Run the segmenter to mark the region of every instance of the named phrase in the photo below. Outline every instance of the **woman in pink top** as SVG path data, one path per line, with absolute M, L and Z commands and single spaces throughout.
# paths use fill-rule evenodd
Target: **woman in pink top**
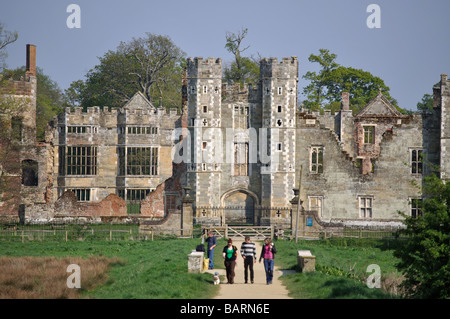
M 267 284 L 272 284 L 273 276 L 274 263 L 274 259 L 276 252 L 276 248 L 269 238 L 266 238 L 263 246 L 262 249 L 259 261 L 261 264 L 261 260 L 264 259 L 264 264 L 266 275 L 266 280 Z

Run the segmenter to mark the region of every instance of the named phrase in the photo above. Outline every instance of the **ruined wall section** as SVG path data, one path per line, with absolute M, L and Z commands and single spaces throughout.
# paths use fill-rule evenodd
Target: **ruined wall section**
M 410 164 L 410 149 L 415 148 L 423 148 L 423 138 L 422 131 L 423 121 L 420 115 L 411 116 L 384 134 L 379 143 L 379 152 L 373 172 L 366 174 L 362 174 L 356 162 L 343 151 L 334 133 L 323 126 L 317 120 L 313 125 L 312 116 L 299 113 L 297 119 L 297 125 L 298 135 L 302 137 L 297 139 L 297 166 L 303 165 L 303 171 L 300 195 L 304 208 L 308 211 L 316 208 L 310 207 L 312 197 L 318 197 L 322 199 L 322 212 L 317 215 L 322 220 L 329 223 L 342 223 L 349 226 L 371 226 L 400 221 L 401 218 L 396 211 L 410 212 L 409 203 L 410 199 L 420 197 L 422 175 L 412 174 Z M 323 148 L 323 173 L 319 174 L 311 170 L 311 146 L 319 146 Z M 371 210 L 371 216 L 361 216 L 361 198 L 368 198 L 372 199 Z
M 175 142 L 173 131 L 181 119 L 176 109 L 169 110 L 149 107 L 142 95 L 138 94 L 124 107 L 109 110 L 106 106 L 103 110 L 98 107 L 92 107 L 83 112 L 81 108 L 69 109 L 59 116 L 53 140 L 56 152 L 54 173 L 57 177 L 57 189 L 53 201 L 63 194 L 65 190 L 84 188 L 91 190 L 91 201 L 97 201 L 101 200 L 110 194 L 118 194 L 118 190 L 137 189 L 148 189 L 155 190 L 159 184 L 172 176 L 173 172 L 171 151 Z M 97 173 L 93 175 L 69 175 L 66 171 L 67 164 L 62 156 L 66 153 L 69 146 L 92 146 L 97 148 Z M 157 149 L 157 173 L 149 175 L 129 175 L 125 164 L 127 147 L 153 147 Z M 152 131 L 143 132 L 144 128 L 152 127 Z M 120 159 L 119 148 L 124 152 Z

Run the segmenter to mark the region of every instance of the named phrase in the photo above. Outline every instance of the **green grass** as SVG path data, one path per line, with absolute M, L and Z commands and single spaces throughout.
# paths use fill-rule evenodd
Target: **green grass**
M 83 240 L 55 241 L 1 241 L 0 256 L 48 256 L 61 257 L 78 256 L 86 258 L 92 256 L 117 257 L 124 261 L 115 265 L 110 269 L 106 283 L 84 294 L 85 298 L 122 299 L 202 299 L 211 298 L 218 293 L 219 286 L 213 285 L 212 275 L 207 273 L 199 274 L 189 274 L 187 270 L 187 256 L 200 242 L 199 238 L 190 239 L 160 238 L 154 241 L 107 240 L 101 235 Z M 337 299 L 391 298 L 396 297 L 380 289 L 369 289 L 364 280 L 371 274 L 366 272 L 368 264 L 377 264 L 381 267 L 382 280 L 389 278 L 396 278 L 400 276 L 395 267 L 397 261 L 393 256 L 392 248 L 402 243 L 395 240 L 386 241 L 370 239 L 328 239 L 330 240 L 311 241 L 299 240 L 298 242 L 283 240 L 276 241 L 277 253 L 275 264 L 282 269 L 297 270 L 297 250 L 310 250 L 316 258 L 316 270 L 313 274 L 296 272 L 281 277 L 293 298 Z M 216 269 L 224 269 L 222 250 L 227 243 L 225 239 L 219 239 L 214 254 L 214 264 Z
M 0 256 L 53 256 L 57 257 L 76 256 L 84 257 L 95 256 L 118 257 L 124 262 L 111 268 L 107 282 L 93 291 L 88 292 L 83 296 L 89 298 L 142 299 L 146 298 L 157 299 L 201 299 L 213 297 L 218 291 L 218 286 L 213 285 L 212 275 L 207 273 L 199 274 L 189 274 L 187 270 L 187 256 L 198 243 L 199 239 L 169 239 L 156 241 L 88 241 L 50 242 L 2 242 L 2 248 L 0 252 Z
M 371 273 L 366 272 L 368 266 L 372 264 L 380 265 L 382 282 L 387 279 L 390 281 L 397 280 L 400 276 L 395 267 L 397 261 L 393 256 L 392 247 L 402 243 L 394 240 L 389 241 L 357 239 L 335 239 L 331 240 L 312 241 L 300 240 L 296 243 L 292 241 L 277 241 L 277 265 L 283 269 L 297 270 L 297 250 L 309 250 L 316 258 L 316 271 L 312 273 L 304 273 L 298 272 L 282 276 L 283 281 L 293 298 L 306 299 L 310 298 L 317 299 L 373 299 L 397 298 L 383 289 L 367 288 L 366 279 Z

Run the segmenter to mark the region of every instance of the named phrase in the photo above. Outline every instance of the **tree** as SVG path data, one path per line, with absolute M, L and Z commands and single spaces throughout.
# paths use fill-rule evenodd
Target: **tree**
M 0 71 L 1 73 L 5 66 L 5 60 L 7 56 L 6 47 L 17 40 L 18 38 L 18 34 L 15 30 L 14 32 L 6 30 L 4 24 L 0 23 Z
M 405 219 L 406 228 L 399 231 L 399 235 L 405 235 L 407 239 L 403 245 L 395 250 L 394 256 L 401 259 L 397 266 L 406 278 L 402 285 L 410 296 L 416 298 L 450 298 L 450 217 L 449 213 L 450 195 L 450 183 L 446 183 L 433 174 L 424 178 L 424 197 L 421 207 L 422 215 L 418 217 L 413 217 L 400 213 Z
M 258 82 L 259 78 L 259 65 L 249 57 L 243 57 L 241 54 L 249 48 L 250 46 L 242 48 L 242 44 L 248 32 L 247 27 L 236 33 L 226 32 L 226 42 L 225 47 L 229 52 L 233 54 L 234 58 L 234 62 L 231 62 L 230 66 L 225 68 L 224 73 L 224 81 L 230 83 L 250 83 L 254 85 Z
M 369 72 L 359 69 L 355 69 L 351 67 L 344 67 L 340 66 L 331 71 L 328 76 L 327 83 L 327 87 L 328 93 L 327 98 L 331 101 L 341 101 L 342 92 L 349 92 L 350 108 L 356 113 L 369 103 L 381 90 L 382 93 L 399 111 L 404 112 L 397 105 L 397 101 L 390 96 L 389 89 L 381 78 L 374 76 Z
M 335 62 L 337 55 L 325 49 L 319 49 L 319 55 L 311 54 L 308 60 L 313 63 L 317 63 L 321 66 L 319 72 L 314 72 L 308 71 L 303 78 L 312 82 L 303 89 L 306 98 L 303 103 L 306 108 L 313 110 L 331 109 L 336 111 L 339 107 L 341 99 L 342 92 L 349 92 L 350 107 L 354 112 L 358 112 L 373 98 L 381 91 L 386 98 L 399 110 L 403 112 L 397 105 L 397 101 L 390 96 L 389 89 L 381 78 L 377 77 L 366 71 L 342 66 Z
M 308 59 L 309 62 L 315 63 L 319 63 L 321 68 L 319 73 L 309 71 L 302 77 L 305 79 L 312 82 L 304 88 L 303 91 L 307 98 L 304 102 L 304 106 L 309 109 L 313 110 L 317 110 L 321 109 L 323 101 L 327 99 L 327 88 L 330 78 L 329 73 L 340 65 L 335 62 L 337 55 L 329 52 L 329 50 L 325 49 L 319 49 L 319 55 L 311 54 Z
M 97 106 L 123 106 L 137 92 L 141 92 L 154 104 L 161 104 L 165 106 L 173 106 L 179 103 L 181 92 L 181 78 L 185 61 L 185 54 L 180 48 L 176 46 L 168 36 L 156 35 L 147 32 L 144 38 L 134 38 L 128 42 L 121 42 L 115 51 L 109 50 L 104 56 L 99 58 L 100 63 L 87 73 L 85 81 L 74 81 L 66 92 L 68 94 L 67 103 L 81 103 L 84 107 Z
M 46 75 L 40 67 L 36 68 L 37 85 L 36 108 L 36 136 L 37 140 L 42 141 L 44 140 L 45 130 L 47 123 L 53 119 L 53 117 L 63 111 L 62 106 L 64 102 L 64 96 L 57 83 L 52 80 L 48 75 Z M 25 66 L 11 70 L 4 70 L 3 75 L 5 79 L 13 78 L 17 80 L 24 75 L 26 70 Z
M 433 109 L 433 94 L 430 94 L 426 93 L 422 98 L 422 100 L 421 101 L 417 103 L 417 110 L 422 112 L 427 111 L 432 111 Z M 437 82 L 433 87 L 439 86 L 440 82 Z

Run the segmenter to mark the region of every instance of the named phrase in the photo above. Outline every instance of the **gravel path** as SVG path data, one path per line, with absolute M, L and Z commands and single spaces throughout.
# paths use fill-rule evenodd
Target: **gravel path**
M 240 254 L 240 249 L 242 241 L 233 240 L 233 244 L 239 249 L 239 255 L 236 263 L 234 284 L 228 284 L 226 280 L 226 274 L 225 269 L 206 270 L 213 275 L 216 271 L 225 278 L 220 284 L 220 292 L 214 299 L 292 299 L 288 296 L 288 292 L 279 279 L 282 274 L 282 271 L 278 269 L 276 257 L 275 255 L 275 265 L 273 283 L 269 285 L 266 284 L 266 276 L 263 262 L 259 263 L 259 261 L 255 262 L 254 267 L 254 284 L 250 284 L 250 278 L 248 284 L 244 284 L 244 261 Z M 262 243 L 256 241 L 257 260 L 259 260 L 260 253 L 262 248 Z M 218 253 L 222 254 L 222 247 L 217 247 L 215 254 Z

